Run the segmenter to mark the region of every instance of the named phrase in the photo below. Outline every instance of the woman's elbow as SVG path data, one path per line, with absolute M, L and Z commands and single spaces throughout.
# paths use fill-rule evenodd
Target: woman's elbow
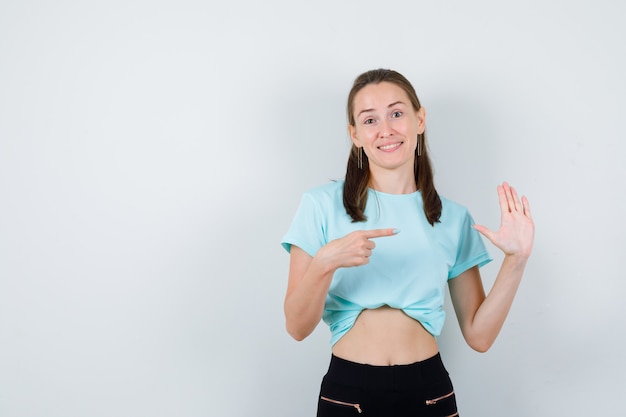
M 480 353 L 484 353 L 488 351 L 492 346 L 494 341 L 488 338 L 474 337 L 466 337 L 466 341 L 469 346 L 475 351 Z
M 312 333 L 314 329 L 309 325 L 307 323 L 297 319 L 299 317 L 293 317 L 292 315 L 286 314 L 285 321 L 285 327 L 288 334 L 294 339 L 299 342 L 302 341 Z
M 489 349 L 492 346 L 489 344 L 473 344 L 475 345 L 470 345 L 471 348 L 477 352 L 482 353 L 486 353 Z
M 288 323 L 287 322 L 286 327 L 287 333 L 295 340 L 299 342 L 304 340 L 310 333 L 305 331 L 300 328 L 292 326 Z

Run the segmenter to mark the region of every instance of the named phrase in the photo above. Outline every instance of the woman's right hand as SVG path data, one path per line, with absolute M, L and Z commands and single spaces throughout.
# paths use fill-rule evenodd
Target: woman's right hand
M 341 238 L 331 241 L 318 250 L 314 258 L 297 246 L 291 246 L 289 278 L 284 307 L 285 311 L 287 332 L 296 340 L 303 340 L 314 330 L 322 317 L 324 304 L 335 270 L 341 267 L 352 267 L 367 264 L 376 245 L 372 239 L 388 236 L 392 236 L 398 233 L 398 229 L 385 229 L 363 230 L 352 232 Z
M 368 264 L 373 251 L 376 245 L 373 239 L 381 237 L 392 236 L 400 232 L 396 229 L 388 228 L 386 229 L 360 230 L 352 232 L 341 238 L 331 241 L 319 250 L 316 257 L 320 261 L 332 265 L 332 269 L 336 269 L 342 267 L 353 267 Z

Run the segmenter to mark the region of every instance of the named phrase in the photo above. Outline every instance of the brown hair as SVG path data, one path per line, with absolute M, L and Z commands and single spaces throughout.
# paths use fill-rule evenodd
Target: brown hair
M 369 162 L 365 153 L 361 153 L 362 169 L 358 167 L 359 154 L 361 150 L 353 144 L 348 159 L 343 194 L 343 203 L 347 213 L 351 216 L 353 222 L 367 221 L 364 213 L 367 202 L 368 192 L 368 185 L 370 178 Z M 426 145 L 426 137 L 425 133 L 418 135 L 418 146 L 415 153 L 414 173 L 416 186 L 421 191 L 424 207 L 424 212 L 428 221 L 432 225 L 440 219 L 442 207 L 441 200 L 434 186 L 432 169 Z M 420 109 L 421 105 L 412 85 L 405 77 L 396 71 L 385 69 L 377 69 L 365 72 L 356 78 L 348 97 L 347 108 L 348 121 L 351 126 L 355 126 L 354 111 L 354 98 L 359 91 L 369 84 L 378 84 L 382 82 L 392 83 L 403 89 L 407 94 L 415 111 Z M 421 147 L 421 154 L 419 157 L 417 152 Z

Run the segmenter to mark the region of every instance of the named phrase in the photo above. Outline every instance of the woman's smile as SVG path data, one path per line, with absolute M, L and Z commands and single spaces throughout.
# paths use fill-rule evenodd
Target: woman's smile
M 405 142 L 394 142 L 396 143 L 391 143 L 379 146 L 378 147 L 379 150 L 386 152 L 392 152 L 394 151 L 404 143 Z

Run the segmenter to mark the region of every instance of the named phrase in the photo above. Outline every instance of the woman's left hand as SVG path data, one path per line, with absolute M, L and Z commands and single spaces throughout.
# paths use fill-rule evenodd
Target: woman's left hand
M 498 186 L 498 194 L 501 211 L 501 224 L 499 230 L 495 232 L 482 225 L 474 225 L 474 228 L 488 239 L 506 255 L 517 256 L 521 257 L 525 259 L 530 256 L 532 249 L 534 237 L 534 223 L 532 219 L 528 200 L 525 196 L 520 199 L 515 189 L 505 182 Z

